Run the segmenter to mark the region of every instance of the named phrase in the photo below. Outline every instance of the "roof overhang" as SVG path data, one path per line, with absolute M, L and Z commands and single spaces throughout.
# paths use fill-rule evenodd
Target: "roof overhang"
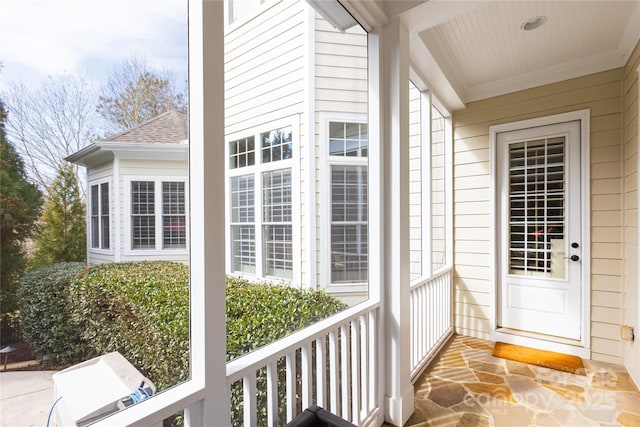
M 188 160 L 189 148 L 188 141 L 184 140 L 179 143 L 147 143 L 125 142 L 113 142 L 97 141 L 70 155 L 65 158 L 66 161 L 79 165 L 87 167 L 95 166 L 101 164 L 111 161 L 116 157 L 120 159 L 141 160 Z

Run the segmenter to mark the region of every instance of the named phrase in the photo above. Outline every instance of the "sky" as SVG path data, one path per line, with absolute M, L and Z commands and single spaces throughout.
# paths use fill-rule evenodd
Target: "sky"
M 148 66 L 154 70 L 173 73 L 177 83 L 185 82 L 187 75 L 187 0 L 0 0 L 0 61 L 4 67 L 0 71 L 0 91 L 6 90 L 10 83 L 23 83 L 29 87 L 37 87 L 47 80 L 47 76 L 66 72 L 80 75 L 103 85 L 115 65 L 135 55 L 144 58 Z

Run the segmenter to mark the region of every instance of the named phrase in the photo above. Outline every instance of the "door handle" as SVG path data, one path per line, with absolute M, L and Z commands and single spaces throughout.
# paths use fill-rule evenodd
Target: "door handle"
M 575 262 L 580 260 L 580 257 L 577 255 L 572 255 L 570 258 L 571 260 Z

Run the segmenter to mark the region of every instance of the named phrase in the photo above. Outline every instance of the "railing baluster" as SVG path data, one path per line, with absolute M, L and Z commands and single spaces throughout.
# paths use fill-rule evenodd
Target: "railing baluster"
M 327 396 L 326 373 L 327 369 L 326 358 L 326 340 L 323 335 L 315 340 L 316 362 L 316 396 L 317 404 L 321 407 L 325 407 Z
M 359 424 L 360 411 L 360 350 L 359 346 L 360 330 L 359 319 L 351 320 L 351 390 L 352 410 L 351 421 L 355 424 Z
M 361 382 L 360 387 L 362 415 L 363 417 L 367 414 L 369 409 L 368 396 L 369 365 L 369 355 L 368 357 L 369 347 L 368 343 L 369 335 L 369 323 L 368 316 L 365 314 L 360 317 L 361 328 L 360 333 L 361 369 L 360 368 Z
M 256 380 L 256 374 L 254 370 L 243 377 L 243 409 L 244 427 L 257 427 L 257 414 L 256 397 L 257 393 Z
M 350 389 L 345 385 L 349 384 L 350 376 L 349 349 L 350 333 L 348 324 L 343 324 L 340 328 L 340 350 L 341 372 L 341 377 L 342 385 L 341 389 L 342 393 L 342 405 L 341 416 L 349 421 L 350 421 Z
M 453 322 L 452 315 L 452 292 L 451 288 L 452 278 L 452 267 L 441 271 L 432 277 L 412 286 L 410 294 L 411 324 L 411 363 L 412 375 L 416 374 L 433 355 L 438 346 L 442 343 L 443 338 L 451 331 Z
M 287 422 L 289 422 L 295 417 L 296 413 L 296 351 L 286 354 L 286 394 L 287 416 Z
M 341 389 L 339 383 L 339 362 L 338 337 L 336 331 L 331 331 L 329 334 L 329 347 L 330 369 L 330 411 L 336 414 L 341 414 L 339 390 Z
M 302 407 L 303 410 L 307 408 L 311 405 L 313 392 L 312 385 L 313 385 L 312 378 L 312 358 L 311 343 L 302 346 L 301 350 L 302 378 L 302 391 L 301 389 Z
M 278 380 L 277 361 L 267 365 L 267 423 L 269 427 L 277 427 L 278 419 Z
M 369 365 L 368 377 L 369 379 L 369 387 L 368 392 L 370 405 L 367 411 L 368 412 L 374 409 L 378 398 L 377 393 L 379 381 L 377 367 L 377 361 L 378 347 L 377 348 L 378 339 L 377 341 L 378 317 L 379 309 L 375 313 L 372 311 L 368 313 L 369 321 L 369 336 L 368 343 Z

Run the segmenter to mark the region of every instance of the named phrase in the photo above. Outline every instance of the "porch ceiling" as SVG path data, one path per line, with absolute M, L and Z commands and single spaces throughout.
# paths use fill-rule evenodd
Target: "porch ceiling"
M 423 3 L 386 1 L 378 3 L 388 17 L 399 16 L 409 31 L 411 59 L 416 73 L 415 77 L 433 89 L 451 109 L 464 108 L 464 103 L 623 66 L 631 53 L 640 36 L 640 0 L 614 1 L 467 1 L 433 0 Z M 522 23 L 537 16 L 544 16 L 548 19 L 543 26 L 531 31 L 521 30 Z

